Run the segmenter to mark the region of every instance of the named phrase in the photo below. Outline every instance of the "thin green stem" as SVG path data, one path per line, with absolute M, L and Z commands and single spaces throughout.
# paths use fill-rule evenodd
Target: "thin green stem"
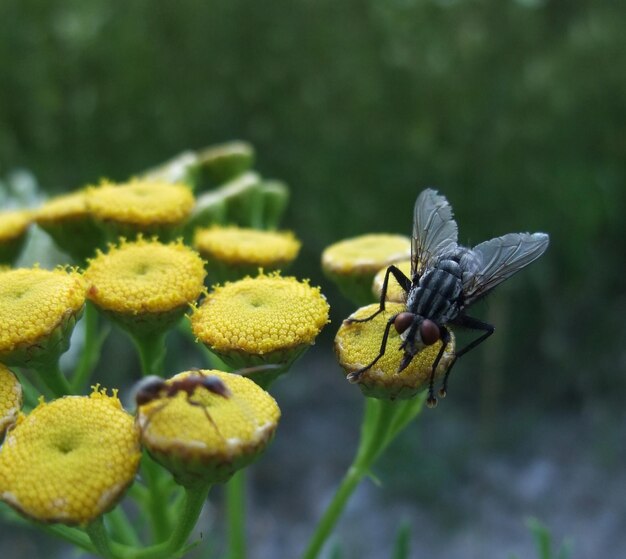
M 114 559 L 117 557 L 111 547 L 111 542 L 105 528 L 102 515 L 100 516 L 86 527 L 86 531 L 94 547 L 99 555 L 108 559 Z
M 61 397 L 73 393 L 72 388 L 69 382 L 60 369 L 58 359 L 54 359 L 49 363 L 37 367 L 37 372 L 39 377 L 53 393 L 55 397 Z
M 75 393 L 79 393 L 84 390 L 99 359 L 101 348 L 109 332 L 108 325 L 99 336 L 98 319 L 98 311 L 91 302 L 87 302 L 82 321 L 84 324 L 84 344 L 79 361 L 73 375 L 72 382 L 72 387 Z
M 247 553 L 246 544 L 246 473 L 244 469 L 236 472 L 226 485 L 226 500 L 228 527 L 228 559 L 245 559 Z
M 154 333 L 142 335 L 130 334 L 139 354 L 143 376 L 153 375 L 162 376 L 163 370 L 163 366 L 165 355 L 165 332 L 154 332 Z
M 148 488 L 148 501 L 147 505 L 152 533 L 155 542 L 162 542 L 166 540 L 172 529 L 167 512 L 169 495 L 166 486 L 167 480 L 165 476 L 165 471 L 147 454 L 143 456 L 142 465 L 142 472 Z
M 89 536 L 83 531 L 78 528 L 69 527 L 59 524 L 42 524 L 37 526 L 43 530 L 43 531 L 60 538 L 78 547 L 79 547 L 92 554 L 96 553 L 96 549 Z
M 359 446 L 352 464 L 347 471 L 336 492 L 320 521 L 302 557 L 304 559 L 313 559 L 317 558 L 329 536 L 332 532 L 350 497 L 360 482 L 369 472 L 372 465 L 397 435 L 419 412 L 422 406 L 414 401 L 396 402 L 366 398 L 365 408 L 361 431 Z
M 106 522 L 110 528 L 112 537 L 123 544 L 139 547 L 142 544 L 133 525 L 129 520 L 123 508 L 119 505 L 108 513 L 105 517 Z

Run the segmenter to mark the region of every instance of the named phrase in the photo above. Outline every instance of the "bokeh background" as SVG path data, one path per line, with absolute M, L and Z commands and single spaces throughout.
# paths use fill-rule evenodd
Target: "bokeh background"
M 626 545 L 625 413 L 626 211 L 626 7 L 624 3 L 583 0 L 318 0 L 133 2 L 1 0 L 0 15 L 0 196 L 34 183 L 47 197 L 107 178 L 119 181 L 186 150 L 240 138 L 256 146 L 258 171 L 290 184 L 292 196 L 284 226 L 294 230 L 305 246 L 292 272 L 321 286 L 331 304 L 333 322 L 292 374 L 275 386 L 285 416 L 274 445 L 252 473 L 250 530 L 252 558 L 296 558 L 355 447 L 362 401 L 360 392 L 345 382 L 333 357 L 332 340 L 340 321 L 354 309 L 320 272 L 320 255 L 325 246 L 340 239 L 369 232 L 410 233 L 413 201 L 422 187 L 437 186 L 455 207 L 462 242 L 470 245 L 510 231 L 548 231 L 551 247 L 541 260 L 500 288 L 474 313 L 496 324 L 496 335 L 456 366 L 449 397 L 397 442 L 375 471 L 382 486 L 366 483 L 356 495 L 334 540 L 349 558 L 389 557 L 396 530 L 404 521 L 412 527 L 413 557 L 485 558 L 536 557 L 525 519 L 534 516 L 550 527 L 556 542 L 571 537 L 574 558 L 613 556 Z M 35 532 L 5 528 L 0 546 L 1 557 L 49 557 L 56 544 Z M 137 366 L 132 349 L 120 334 L 107 345 L 109 355 L 122 355 L 131 379 Z M 219 498 L 208 512 L 207 523 L 221 524 Z M 173 342 L 182 359 L 192 360 L 193 349 Z M 98 374 L 107 375 L 106 355 Z

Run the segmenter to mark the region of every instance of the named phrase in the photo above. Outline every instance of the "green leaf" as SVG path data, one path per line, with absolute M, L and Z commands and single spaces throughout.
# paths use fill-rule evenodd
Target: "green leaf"
M 409 559 L 410 549 L 410 542 L 411 528 L 408 522 L 404 522 L 397 531 L 393 552 L 392 559 Z

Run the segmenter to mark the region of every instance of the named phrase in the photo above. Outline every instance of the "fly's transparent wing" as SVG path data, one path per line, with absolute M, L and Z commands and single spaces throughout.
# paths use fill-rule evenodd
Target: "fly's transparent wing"
M 465 304 L 468 305 L 485 295 L 496 286 L 541 256 L 547 249 L 549 242 L 549 236 L 544 233 L 510 233 L 479 244 L 472 249 L 479 262 L 478 270 L 468 276 L 464 281 L 463 289 L 465 298 Z
M 458 228 L 453 216 L 452 209 L 445 197 L 439 194 L 434 189 L 425 189 L 420 194 L 415 202 L 411 254 L 411 279 L 417 274 L 422 275 L 426 269 L 432 266 L 437 257 L 456 248 L 458 237 Z

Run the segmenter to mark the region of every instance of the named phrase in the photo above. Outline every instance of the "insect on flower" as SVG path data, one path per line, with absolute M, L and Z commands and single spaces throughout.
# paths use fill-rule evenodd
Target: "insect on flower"
M 487 294 L 496 286 L 541 256 L 549 245 L 549 236 L 544 233 L 510 233 L 481 243 L 470 249 L 457 244 L 458 230 L 451 207 L 445 197 L 431 189 L 425 189 L 415 202 L 411 251 L 411 277 L 409 278 L 394 265 L 388 267 L 384 276 L 379 309 L 369 317 L 361 319 L 348 319 L 347 322 L 367 322 L 385 310 L 385 302 L 389 276 L 393 275 L 407 295 L 406 310 L 391 316 L 387 322 L 378 355 L 372 362 L 348 375 L 348 380 L 355 382 L 384 355 L 392 325 L 400 335 L 402 342 L 399 349 L 405 351 L 398 372 L 407 367 L 415 355 L 424 348 L 441 340 L 441 347 L 433 363 L 430 375 L 427 403 L 432 408 L 437 402 L 433 392 L 435 371 L 451 338 L 448 326 L 456 326 L 482 331 L 481 335 L 455 354 L 445 374 L 439 396 L 445 397 L 450 372 L 457 359 L 476 347 L 494 333 L 494 325 L 466 315 L 466 309 Z
M 142 433 L 146 429 L 154 415 L 160 411 L 169 404 L 169 400 L 179 393 L 186 393 L 187 404 L 201 408 L 208 420 L 219 434 L 219 430 L 204 404 L 191 399 L 198 389 L 204 389 L 223 398 L 228 398 L 232 395 L 225 383 L 217 375 L 205 375 L 198 369 L 184 377 L 168 381 L 155 375 L 148 376 L 138 382 L 135 387 L 135 400 L 138 408 L 156 400 L 165 399 L 166 401 L 152 411 L 147 421 L 143 426 Z M 242 375 L 276 369 L 279 365 L 270 364 L 254 367 L 245 368 L 235 372 Z

